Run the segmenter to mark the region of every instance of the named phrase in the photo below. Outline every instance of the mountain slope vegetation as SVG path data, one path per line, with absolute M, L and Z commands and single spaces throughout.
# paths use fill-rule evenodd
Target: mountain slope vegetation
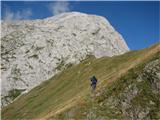
M 85 102 L 85 103 L 72 107 L 62 112 L 55 116 L 50 117 L 50 119 L 59 120 L 73 119 L 78 120 L 110 120 L 114 119 L 119 120 L 159 120 L 160 118 L 160 63 L 160 53 L 157 53 L 150 58 L 144 61 L 127 71 L 127 73 L 123 75 L 115 81 L 111 83 L 99 90 L 93 93 L 92 93 L 84 98 Z
M 152 113 L 150 113 L 152 117 L 155 116 L 159 117 L 159 111 L 156 105 L 159 103 L 158 99 L 157 94 L 152 92 L 148 82 L 144 81 L 138 83 L 132 84 L 130 83 L 134 83 L 133 78 L 137 78 L 137 74 L 141 71 L 146 63 L 152 60 L 159 59 L 155 56 L 159 55 L 159 43 L 148 48 L 142 50 L 136 51 L 131 51 L 122 55 L 111 57 L 104 57 L 96 59 L 94 56 L 90 56 L 85 60 L 81 61 L 81 63 L 77 65 L 71 65 L 65 70 L 39 85 L 26 94 L 24 94 L 12 103 L 2 109 L 2 119 L 6 120 L 23 119 L 77 119 L 94 119 L 101 120 L 112 119 L 135 118 L 131 107 L 126 105 L 126 109 L 119 109 L 124 107 L 123 104 L 118 104 L 119 102 L 122 103 L 122 101 L 116 102 L 119 100 L 124 100 L 124 104 L 126 103 L 125 100 L 127 100 L 131 103 L 128 105 L 136 106 L 137 104 L 137 109 L 134 108 L 135 112 L 142 109 L 138 109 L 139 105 L 142 106 L 147 106 L 148 99 L 151 100 L 152 106 L 147 108 L 151 108 Z M 94 74 L 98 79 L 98 85 L 95 93 L 91 93 L 90 84 L 89 78 Z M 142 89 L 142 94 L 138 95 L 138 97 L 134 97 L 133 101 L 124 98 L 135 92 L 136 89 Z M 143 118 L 143 114 L 136 118 Z M 140 102 L 147 100 L 144 104 Z M 128 91 L 125 91 L 127 87 L 129 87 Z M 145 98 L 147 94 L 150 98 Z M 150 92 L 146 93 L 147 90 L 150 90 Z M 129 94 L 122 94 L 127 93 Z M 130 111 L 132 112 L 125 112 Z

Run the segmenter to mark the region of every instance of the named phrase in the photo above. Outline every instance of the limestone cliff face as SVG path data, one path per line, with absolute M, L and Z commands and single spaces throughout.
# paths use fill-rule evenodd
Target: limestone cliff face
M 9 94 L 13 92 L 12 90 L 22 90 L 27 92 L 39 84 L 43 81 L 48 79 L 52 76 L 54 76 L 57 72 L 61 71 L 66 67 L 71 64 L 76 64 L 85 59 L 87 55 L 93 55 L 97 57 L 110 56 L 122 54 L 128 51 L 129 49 L 126 44 L 122 37 L 110 24 L 106 19 L 100 16 L 83 14 L 84 13 L 73 12 L 69 13 L 66 13 L 52 17 L 40 20 L 17 21 L 11 22 L 2 22 L 1 48 L 2 66 L 1 64 L 2 76 L 2 102 L 3 106 L 7 105 L 8 103 L 12 101 Z

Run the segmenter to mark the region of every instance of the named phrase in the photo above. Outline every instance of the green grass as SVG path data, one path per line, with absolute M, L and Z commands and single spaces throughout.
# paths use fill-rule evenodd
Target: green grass
M 149 115 L 151 119 L 156 119 L 154 120 L 160 119 L 160 115 L 159 117 L 160 111 L 160 102 L 159 97 L 160 99 L 160 94 L 155 94 L 152 89 L 151 86 L 150 82 L 147 80 L 143 80 L 142 82 L 138 82 L 137 79 L 138 75 L 141 74 L 142 71 L 145 65 L 151 61 L 159 58 L 160 56 L 160 52 L 149 58 L 150 59 L 145 60 L 135 67 L 129 70 L 126 74 L 121 77 L 116 81 L 110 84 L 106 87 L 99 91 L 102 91 L 98 93 L 102 94 L 93 100 L 90 96 L 85 98 L 86 103 L 77 107 L 70 108 L 63 112 L 55 116 L 50 117 L 50 119 L 60 120 L 64 120 L 67 118 L 66 117 L 71 119 L 80 120 L 86 119 L 88 115 L 92 112 L 90 119 L 97 119 L 98 117 L 102 117 L 106 119 L 105 120 L 117 119 L 119 120 L 123 119 L 122 112 L 121 102 L 127 98 L 124 98 L 123 94 L 126 93 L 126 89 L 130 86 L 130 89 L 134 88 L 136 85 L 139 91 L 139 94 L 131 100 L 130 107 L 126 110 L 131 111 L 140 107 L 144 109 L 150 109 Z M 69 115 L 71 111 L 75 110 L 74 115 L 71 116 Z M 151 100 L 154 104 L 150 104 Z M 88 114 L 84 114 L 85 113 L 86 113 Z
M 24 90 L 14 89 L 12 90 L 10 90 L 9 93 L 10 98 L 14 99 L 20 95 Z
M 88 102 L 85 101 L 91 99 L 88 96 L 90 92 L 90 82 L 89 78 L 94 74 L 98 79 L 98 83 L 97 90 L 101 90 L 102 88 L 107 86 L 114 82 L 131 68 L 153 56 L 156 53 L 154 49 L 160 45 L 158 44 L 153 46 L 152 46 L 143 50 L 137 51 L 132 51 L 125 54 L 113 57 L 105 57 L 97 59 L 93 57 L 89 57 L 77 65 L 73 65 L 50 79 L 44 82 L 40 85 L 31 90 L 28 94 L 23 95 L 13 103 L 2 109 L 2 117 L 4 120 L 7 119 L 13 120 L 20 119 L 37 119 L 45 116 L 51 112 L 56 112 L 62 109 L 67 105 L 67 101 L 74 99 L 69 104 L 75 106 L 74 103 L 78 104 L 82 102 L 84 104 Z M 108 115 L 115 115 L 110 113 L 114 113 L 114 108 L 106 111 Z M 87 111 L 88 109 L 84 105 L 83 109 L 77 107 L 78 111 Z M 82 112 L 77 112 L 77 119 L 83 117 Z M 125 80 L 124 78 L 124 83 L 129 82 L 127 77 Z M 118 116 L 120 114 L 117 109 L 117 116 L 119 118 L 122 116 Z M 62 114 L 62 118 L 68 116 Z M 76 99 L 78 95 L 81 99 Z M 122 90 L 120 87 L 116 89 Z M 88 103 L 88 108 L 91 106 Z M 116 88 L 109 88 L 114 90 Z M 113 94 L 118 94 L 116 93 L 110 93 Z
M 15 100 L 19 95 L 21 95 L 22 92 L 26 90 L 24 89 L 13 89 L 9 91 L 7 96 L 6 96 L 2 99 L 5 99 L 7 102 L 7 99 Z

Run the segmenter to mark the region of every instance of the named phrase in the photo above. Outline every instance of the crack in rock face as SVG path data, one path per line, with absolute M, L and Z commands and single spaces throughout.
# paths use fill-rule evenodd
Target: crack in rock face
M 2 25 L 1 46 L 2 50 L 1 54 L 2 58 L 2 63 L 1 67 L 2 73 L 2 106 L 5 106 L 14 100 L 9 95 L 9 91 L 25 89 L 21 94 L 30 90 L 44 81 L 48 79 L 64 69 L 70 64 L 78 64 L 81 60 L 85 59 L 87 55 L 93 55 L 98 58 L 105 56 L 112 56 L 122 54 L 130 50 L 121 35 L 117 32 L 115 30 L 106 19 L 100 16 L 86 14 L 75 12 L 70 13 L 65 13 L 48 18 L 39 20 L 32 20 L 8 22 L 3 21 Z

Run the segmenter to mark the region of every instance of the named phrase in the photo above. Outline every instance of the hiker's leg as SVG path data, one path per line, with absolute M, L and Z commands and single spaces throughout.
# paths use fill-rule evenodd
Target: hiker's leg
M 91 90 L 92 94 L 94 91 L 94 85 L 92 83 Z
M 95 83 L 93 89 L 95 90 L 96 89 L 96 85 Z
M 94 92 L 96 88 L 96 85 L 94 84 L 92 84 L 92 92 Z

